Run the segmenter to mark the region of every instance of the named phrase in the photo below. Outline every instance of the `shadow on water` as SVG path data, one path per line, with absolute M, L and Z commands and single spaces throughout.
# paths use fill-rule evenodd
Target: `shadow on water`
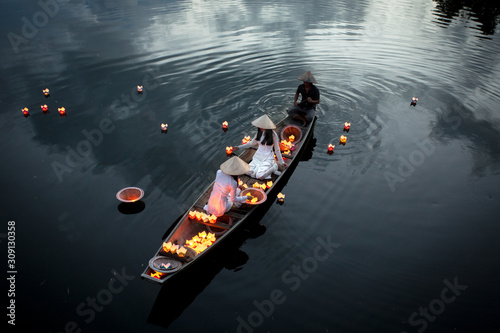
M 223 268 L 235 271 L 241 270 L 250 257 L 239 248 L 249 239 L 256 239 L 265 233 L 266 227 L 259 223 L 273 204 L 277 204 L 276 200 L 268 200 L 259 206 L 251 218 L 242 224 L 239 229 L 205 256 L 198 261 L 196 265 L 191 265 L 181 274 L 175 276 L 162 285 L 148 318 L 148 323 L 167 328 L 174 322 L 195 299 L 210 283 Z M 297 161 L 308 161 L 312 156 L 316 141 L 313 131 Z M 299 163 L 296 163 L 290 166 L 291 172 L 286 173 L 279 184 L 268 194 L 268 198 L 274 198 L 285 186 Z M 182 215 L 167 229 L 162 240 L 171 232 Z
M 142 212 L 145 208 L 146 205 L 144 201 L 140 200 L 139 201 L 132 203 L 127 203 L 123 202 L 118 205 L 118 211 L 123 214 L 127 215 L 136 214 Z
M 460 16 L 468 19 L 472 16 L 477 17 L 477 21 L 481 24 L 480 29 L 484 35 L 494 35 L 496 26 L 499 22 L 500 10 L 500 6 L 497 1 L 489 0 L 434 0 L 437 4 L 436 8 L 445 16 L 437 19 L 445 25 L 449 25 L 453 18 Z

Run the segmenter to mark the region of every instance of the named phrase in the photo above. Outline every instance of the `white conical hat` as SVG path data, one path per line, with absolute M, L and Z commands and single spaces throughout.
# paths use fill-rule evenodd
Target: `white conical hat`
M 257 127 L 264 129 L 275 129 L 276 127 L 276 126 L 267 115 L 264 115 L 254 120 L 251 124 Z
M 220 170 L 229 175 L 241 175 L 246 173 L 250 170 L 250 166 L 245 162 L 237 156 L 233 156 L 228 160 L 220 165 Z
M 306 82 L 316 83 L 316 81 L 313 75 L 310 71 L 308 71 L 302 74 L 302 75 L 298 77 L 298 80 Z

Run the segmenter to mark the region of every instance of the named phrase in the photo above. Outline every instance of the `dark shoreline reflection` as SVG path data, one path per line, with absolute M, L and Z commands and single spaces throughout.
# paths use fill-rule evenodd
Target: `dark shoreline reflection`
M 477 20 L 480 24 L 480 29 L 484 35 L 494 35 L 496 26 L 498 24 L 500 13 L 500 6 L 498 5 L 498 1 L 486 0 L 432 0 L 437 3 L 436 8 L 449 20 L 440 19 L 441 23 L 448 26 L 454 17 L 466 15 L 468 20 L 472 16 L 477 18 Z
M 146 205 L 144 201 L 140 200 L 139 201 L 131 203 L 127 203 L 123 202 L 119 204 L 117 208 L 118 208 L 119 212 L 126 215 L 135 214 L 142 212 L 145 208 Z

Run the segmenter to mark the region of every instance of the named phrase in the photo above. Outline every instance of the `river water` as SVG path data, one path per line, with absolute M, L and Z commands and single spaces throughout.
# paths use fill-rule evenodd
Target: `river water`
M 497 106 L 500 95 L 500 46 L 497 9 L 476 1 L 295 1 L 185 0 L 36 1 L 4 1 L 1 16 L 1 77 L 0 120 L 2 249 L 8 257 L 8 227 L 15 226 L 15 265 L 4 269 L 10 282 L 1 293 L 14 289 L 3 305 L 15 300 L 15 327 L 44 332 L 497 332 L 498 304 L 500 185 L 500 117 Z M 292 104 L 299 75 L 308 70 L 314 74 L 321 96 L 312 144 L 282 191 L 286 196 L 284 205 L 273 204 L 212 257 L 174 283 L 161 287 L 139 278 L 160 245 L 162 235 L 209 184 L 225 157 L 224 146 L 237 144 L 243 136 L 254 133 L 249 122 L 265 113 L 278 122 Z M 125 186 L 140 186 L 146 193 L 137 209 L 120 205 L 114 194 Z M 348 136 L 346 146 L 337 145 L 341 134 Z M 326 154 L 329 143 L 337 144 L 333 155 Z M 342 131 L 344 122 L 352 122 L 349 134 Z M 168 133 L 160 132 L 160 123 L 168 123 Z M 228 121 L 230 130 L 222 132 L 221 122 Z M 31 114 L 26 119 L 20 110 L 26 106 Z M 144 94 L 138 95 L 135 86 L 144 85 Z M 50 109 L 45 115 L 39 107 L 45 103 Z M 58 116 L 60 107 L 66 108 L 67 116 Z M 419 98 L 416 106 L 410 106 L 411 97 Z M 50 88 L 50 97 L 43 97 L 44 88 Z

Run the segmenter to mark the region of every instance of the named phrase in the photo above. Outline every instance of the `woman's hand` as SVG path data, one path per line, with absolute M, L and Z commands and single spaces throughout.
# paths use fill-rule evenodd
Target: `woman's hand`
M 279 171 L 282 171 L 288 168 L 288 165 L 285 163 L 283 163 L 279 165 Z

